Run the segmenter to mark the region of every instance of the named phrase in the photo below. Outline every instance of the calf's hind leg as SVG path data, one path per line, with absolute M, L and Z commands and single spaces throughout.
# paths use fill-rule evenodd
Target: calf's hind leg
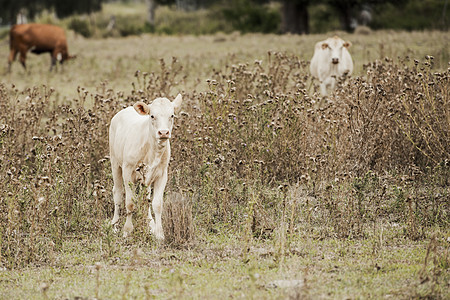
M 112 172 L 114 185 L 113 188 L 114 210 L 114 215 L 112 220 L 111 223 L 113 225 L 117 223 L 119 219 L 120 210 L 120 206 L 123 200 L 124 192 L 123 181 L 122 172 L 122 168 L 116 164 L 112 163 Z
M 122 236 L 127 237 L 127 235 L 133 231 L 132 216 L 133 210 L 134 212 L 133 194 L 134 194 L 130 186 L 130 183 L 132 183 L 132 173 L 135 168 L 131 166 L 125 166 L 122 170 L 123 180 L 125 187 L 125 198 L 126 216 L 126 220 L 123 231 L 124 231 Z
M 23 48 L 22 50 L 21 48 L 20 53 L 19 59 L 24 69 L 26 70 L 26 52 Z

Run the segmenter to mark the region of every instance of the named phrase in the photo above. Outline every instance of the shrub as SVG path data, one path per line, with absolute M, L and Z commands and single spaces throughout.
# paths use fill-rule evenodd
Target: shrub
M 444 30 L 448 30 L 448 22 L 446 25 L 443 13 L 442 13 L 445 9 L 445 5 L 444 1 L 434 0 L 428 0 L 424 1 L 416 0 L 410 0 L 400 6 L 400 7 L 391 3 L 386 3 L 375 6 L 373 22 L 369 25 L 376 29 L 387 28 L 409 30 L 439 29 Z
M 420 152 L 421 162 L 417 156 L 416 163 L 423 167 L 431 165 L 438 166 L 448 165 L 450 162 L 450 101 L 447 88 L 449 83 L 449 71 L 440 73 L 431 71 L 433 60 L 433 56 L 427 56 L 426 61 L 423 66 L 419 66 L 419 61 L 415 60 L 415 69 L 411 75 L 415 77 L 415 82 L 411 88 L 406 87 L 405 92 L 400 98 L 401 103 L 401 107 L 404 113 L 401 119 L 398 120 L 399 127 L 416 151 Z
M 195 35 L 206 34 L 211 34 L 218 31 L 229 32 L 233 31 L 233 27 L 221 16 L 220 8 L 214 7 L 208 10 L 202 9 L 194 11 L 185 11 L 177 10 L 172 7 L 162 6 L 157 8 L 155 15 L 155 33 L 172 34 L 191 34 Z
M 322 99 L 313 91 L 306 91 L 310 81 L 307 62 L 301 61 L 295 56 L 277 52 L 269 52 L 266 60 L 232 65 L 212 73 L 206 91 L 186 93 L 183 108 L 175 122 L 165 216 L 181 215 L 181 227 L 166 218 L 164 223 L 169 245 L 180 248 L 193 239 L 193 231 L 215 232 L 219 228 L 244 229 L 246 238 L 270 238 L 280 219 L 288 225 L 291 233 L 304 223 L 321 231 L 320 235 L 330 235 L 345 238 L 364 237 L 369 226 L 375 227 L 379 219 L 402 223 L 405 236 L 414 239 L 423 238 L 426 227 L 435 226 L 448 227 L 449 163 L 449 97 L 448 90 L 449 70 L 435 72 L 432 68 L 433 59 L 429 57 L 424 61 L 394 63 L 390 58 L 365 65 L 366 76 L 340 80 L 337 91 L 327 99 Z M 126 95 L 101 85 L 92 96 L 93 103 L 87 108 L 88 91 L 80 87 L 77 99 L 70 105 L 55 105 L 53 89 L 45 86 L 29 88 L 22 92 L 0 83 L 0 185 L 3 194 L 0 203 L 0 264 L 10 268 L 51 261 L 54 252 L 61 250 L 65 240 L 74 237 L 111 239 L 111 229 L 104 224 L 114 211 L 111 199 L 112 183 L 108 155 L 108 124 L 118 110 L 139 100 L 149 101 L 159 96 L 170 96 L 176 87 L 184 66 L 174 57 L 170 64 L 160 59 L 160 70 L 150 73 L 137 72 L 132 91 Z M 135 231 L 146 233 L 145 206 L 149 205 L 144 196 L 139 194 Z M 149 234 L 138 234 L 133 237 L 139 242 L 149 242 Z M 115 250 L 108 245 L 110 254 Z
M 123 36 L 138 35 L 142 33 L 145 25 L 145 21 L 143 19 L 135 17 L 123 16 L 117 16 L 116 19 L 116 28 L 122 37 Z
M 230 5 L 223 8 L 222 12 L 226 20 L 232 24 L 234 29 L 244 33 L 249 32 L 253 32 L 274 33 L 279 32 L 279 29 L 281 18 L 279 11 L 271 9 L 270 7 L 266 6 L 255 5 L 251 0 L 233 0 Z
M 87 38 L 92 36 L 93 35 L 93 31 L 87 18 L 82 18 L 74 17 L 72 18 L 71 18 L 68 24 L 68 28 L 81 35 Z

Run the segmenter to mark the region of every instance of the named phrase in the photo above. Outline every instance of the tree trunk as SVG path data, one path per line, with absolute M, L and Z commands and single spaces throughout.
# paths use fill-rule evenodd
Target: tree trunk
M 157 5 L 155 0 L 146 0 L 147 2 L 148 8 L 148 12 L 147 21 L 150 25 L 154 26 L 155 24 L 155 10 Z
M 307 8 L 309 1 L 296 1 L 284 0 L 282 7 L 282 30 L 284 33 L 309 34 L 309 16 Z
M 353 30 L 352 25 L 352 13 L 353 13 L 355 9 L 357 9 L 361 2 L 362 1 L 356 0 L 328 0 L 328 4 L 334 8 L 335 10 L 339 15 L 341 26 L 342 29 L 348 32 L 350 32 Z
M 341 6 L 343 7 L 339 7 L 340 17 L 341 24 L 342 28 L 343 29 L 348 32 L 351 32 L 353 29 L 351 25 L 352 21 L 352 11 L 351 7 L 347 6 Z

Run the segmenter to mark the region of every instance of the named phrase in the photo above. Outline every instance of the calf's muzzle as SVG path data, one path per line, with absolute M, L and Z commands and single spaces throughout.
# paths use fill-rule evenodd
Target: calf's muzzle
M 158 137 L 161 139 L 166 139 L 170 138 L 170 131 L 168 130 L 159 130 L 158 133 Z

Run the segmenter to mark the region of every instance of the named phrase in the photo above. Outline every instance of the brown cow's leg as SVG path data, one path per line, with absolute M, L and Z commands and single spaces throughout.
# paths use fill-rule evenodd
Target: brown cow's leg
M 56 67 L 56 56 L 55 58 L 52 54 L 51 59 L 51 63 L 50 70 L 49 69 L 50 73 L 55 65 Z
M 55 47 L 55 48 L 51 54 L 51 58 L 52 56 L 50 71 L 52 71 L 53 67 L 56 67 L 57 63 L 58 60 L 62 66 L 63 58 L 63 56 L 61 50 L 60 51 L 59 47 Z
M 25 65 L 26 57 L 26 51 L 21 50 L 20 52 L 20 56 L 19 59 L 21 63 L 25 70 L 26 70 L 26 63 Z
M 8 72 L 11 72 L 11 67 L 12 63 L 15 59 L 17 55 L 17 50 L 13 49 L 12 50 L 11 48 L 10 53 L 8 60 Z

